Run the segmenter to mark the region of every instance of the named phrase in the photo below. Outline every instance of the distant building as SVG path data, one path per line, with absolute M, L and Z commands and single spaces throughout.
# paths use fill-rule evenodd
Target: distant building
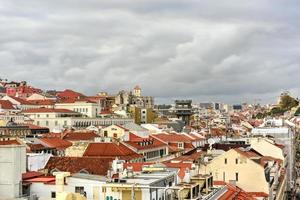
M 193 113 L 192 112 L 192 100 L 176 100 L 175 103 L 175 112 L 178 118 L 184 121 L 187 126 L 190 122 L 190 117 L 191 117 Z

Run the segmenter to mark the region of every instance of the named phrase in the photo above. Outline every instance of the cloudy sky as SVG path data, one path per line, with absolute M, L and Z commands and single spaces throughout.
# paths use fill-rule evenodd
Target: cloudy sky
M 170 102 L 177 98 L 191 98 L 196 101 L 219 101 L 233 103 L 249 101 L 259 98 L 264 102 L 274 102 L 281 91 L 287 90 L 300 97 L 300 0 L 253 0 L 249 1 L 237 0 L 222 1 L 218 0 L 119 0 L 25 0 L 0 0 L 0 77 L 12 80 L 27 80 L 30 84 L 45 89 L 59 89 L 70 88 L 88 94 L 94 94 L 100 91 L 114 93 L 122 89 L 129 89 L 138 84 L 142 87 L 144 95 L 154 95 L 159 102 Z

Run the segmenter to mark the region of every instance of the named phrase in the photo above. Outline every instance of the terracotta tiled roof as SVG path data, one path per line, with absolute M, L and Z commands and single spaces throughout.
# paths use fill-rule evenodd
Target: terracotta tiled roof
M 26 123 L 21 125 L 28 126 L 29 129 L 33 130 L 46 129 L 50 129 L 46 127 L 42 127 L 37 125 Z
M 22 180 L 24 181 L 25 180 L 34 178 L 39 177 L 45 175 L 43 173 L 34 171 L 29 171 L 27 172 L 22 174 Z
M 65 109 L 61 109 L 45 108 L 32 108 L 34 109 L 30 109 L 22 111 L 24 113 L 77 113 L 71 110 Z
M 240 188 L 236 186 L 234 186 L 230 184 L 226 184 L 227 190 L 220 198 L 219 196 L 219 200 L 227 200 L 231 199 L 240 200 L 254 200 L 256 199 L 251 196 L 253 195 L 251 195 Z
M 55 100 L 46 99 L 44 100 L 26 100 L 29 102 L 34 105 L 42 105 L 40 106 L 46 105 L 44 106 L 49 105 L 55 105 Z
M 10 101 L 6 100 L 0 100 L 0 108 L 2 109 L 11 110 L 15 109 L 13 105 Z
M 99 136 L 94 132 L 67 132 L 63 137 L 63 139 L 71 141 L 84 141 L 82 140 L 94 141 L 95 138 Z
M 68 89 L 65 90 L 61 92 L 58 92 L 57 95 L 60 99 L 76 99 L 85 97 L 86 96 L 78 92 Z
M 166 142 L 186 142 L 190 143 L 192 140 L 192 139 L 182 134 L 170 133 L 171 134 L 162 133 L 160 134 L 156 134 L 152 136 Z
M 55 169 L 60 171 L 64 171 L 72 173 L 78 173 L 82 170 L 84 170 L 91 174 L 100 175 L 104 176 L 107 175 L 107 172 L 111 166 L 110 166 L 113 159 L 111 158 L 98 158 L 92 157 L 94 158 L 86 157 L 51 157 L 47 163 L 45 167 L 46 170 L 47 168 L 49 173 L 53 170 Z
M 125 142 L 127 144 L 133 147 L 138 150 L 149 149 L 157 148 L 162 147 L 166 147 L 167 145 L 168 144 L 164 143 L 157 139 L 151 136 L 148 137 L 150 138 L 145 139 L 138 136 L 132 133 L 130 133 L 130 137 L 129 135 L 130 140 Z
M 52 133 L 47 133 L 42 135 L 43 138 L 61 138 L 62 137 L 62 133 L 56 133 L 50 132 Z
M 246 150 L 243 150 L 239 148 L 235 148 L 234 150 L 236 151 L 240 154 L 246 156 L 246 157 L 251 159 L 252 158 L 258 158 L 256 157 L 260 158 L 263 156 L 257 152 L 256 151 L 252 149 L 248 150 L 244 149 Z
M 32 182 L 46 183 L 44 184 L 48 183 L 51 183 L 55 181 L 55 177 L 53 176 L 39 176 L 41 177 L 37 177 L 30 179 L 25 180 L 25 182 L 29 182 L 34 183 Z
M 114 158 L 119 157 L 117 158 L 123 159 L 128 161 L 133 159 L 142 158 L 143 156 L 139 154 L 138 154 L 127 147 L 124 144 L 120 143 L 119 144 L 113 143 L 90 143 L 86 149 L 83 156 L 92 157 Z
M 39 144 L 27 144 L 28 148 L 28 149 L 30 152 L 42 150 L 48 149 L 52 149 L 52 148 L 44 146 L 45 145 Z
M 18 102 L 22 105 L 32 105 L 32 103 L 24 99 L 18 97 L 12 96 L 9 97 L 11 98 Z
M 16 140 L 8 140 L 4 141 L 0 141 L 0 145 L 21 145 L 21 143 Z
M 39 140 L 44 146 L 52 148 L 61 149 L 65 149 L 73 145 L 72 144 L 72 143 L 66 140 L 65 140 L 58 138 L 40 138 Z
M 189 161 L 193 163 L 197 162 L 203 153 L 204 152 L 195 152 L 189 155 L 183 155 L 173 159 L 171 160 L 182 161 Z
M 246 192 L 253 197 L 263 197 L 267 198 L 268 196 L 269 195 L 263 192 Z

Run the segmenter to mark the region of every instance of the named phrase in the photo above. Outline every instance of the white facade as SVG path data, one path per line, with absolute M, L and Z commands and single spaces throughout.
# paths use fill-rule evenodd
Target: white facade
M 22 179 L 22 173 L 26 173 L 26 150 L 25 146 L 21 145 L 0 145 L 0 197 L 3 198 L 15 198 L 19 197 L 22 193 L 21 189 Z
M 99 116 L 100 110 L 101 112 L 101 107 L 100 103 L 95 103 L 83 101 L 76 101 L 73 103 L 57 103 L 55 104 L 55 108 L 61 108 L 71 110 L 77 112 L 78 112 L 89 117 L 95 117 Z

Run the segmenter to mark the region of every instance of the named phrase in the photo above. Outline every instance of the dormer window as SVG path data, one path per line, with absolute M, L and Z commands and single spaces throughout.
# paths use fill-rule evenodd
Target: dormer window
M 182 142 L 178 143 L 178 148 L 182 148 L 180 149 L 184 148 L 184 144 L 185 143 Z

